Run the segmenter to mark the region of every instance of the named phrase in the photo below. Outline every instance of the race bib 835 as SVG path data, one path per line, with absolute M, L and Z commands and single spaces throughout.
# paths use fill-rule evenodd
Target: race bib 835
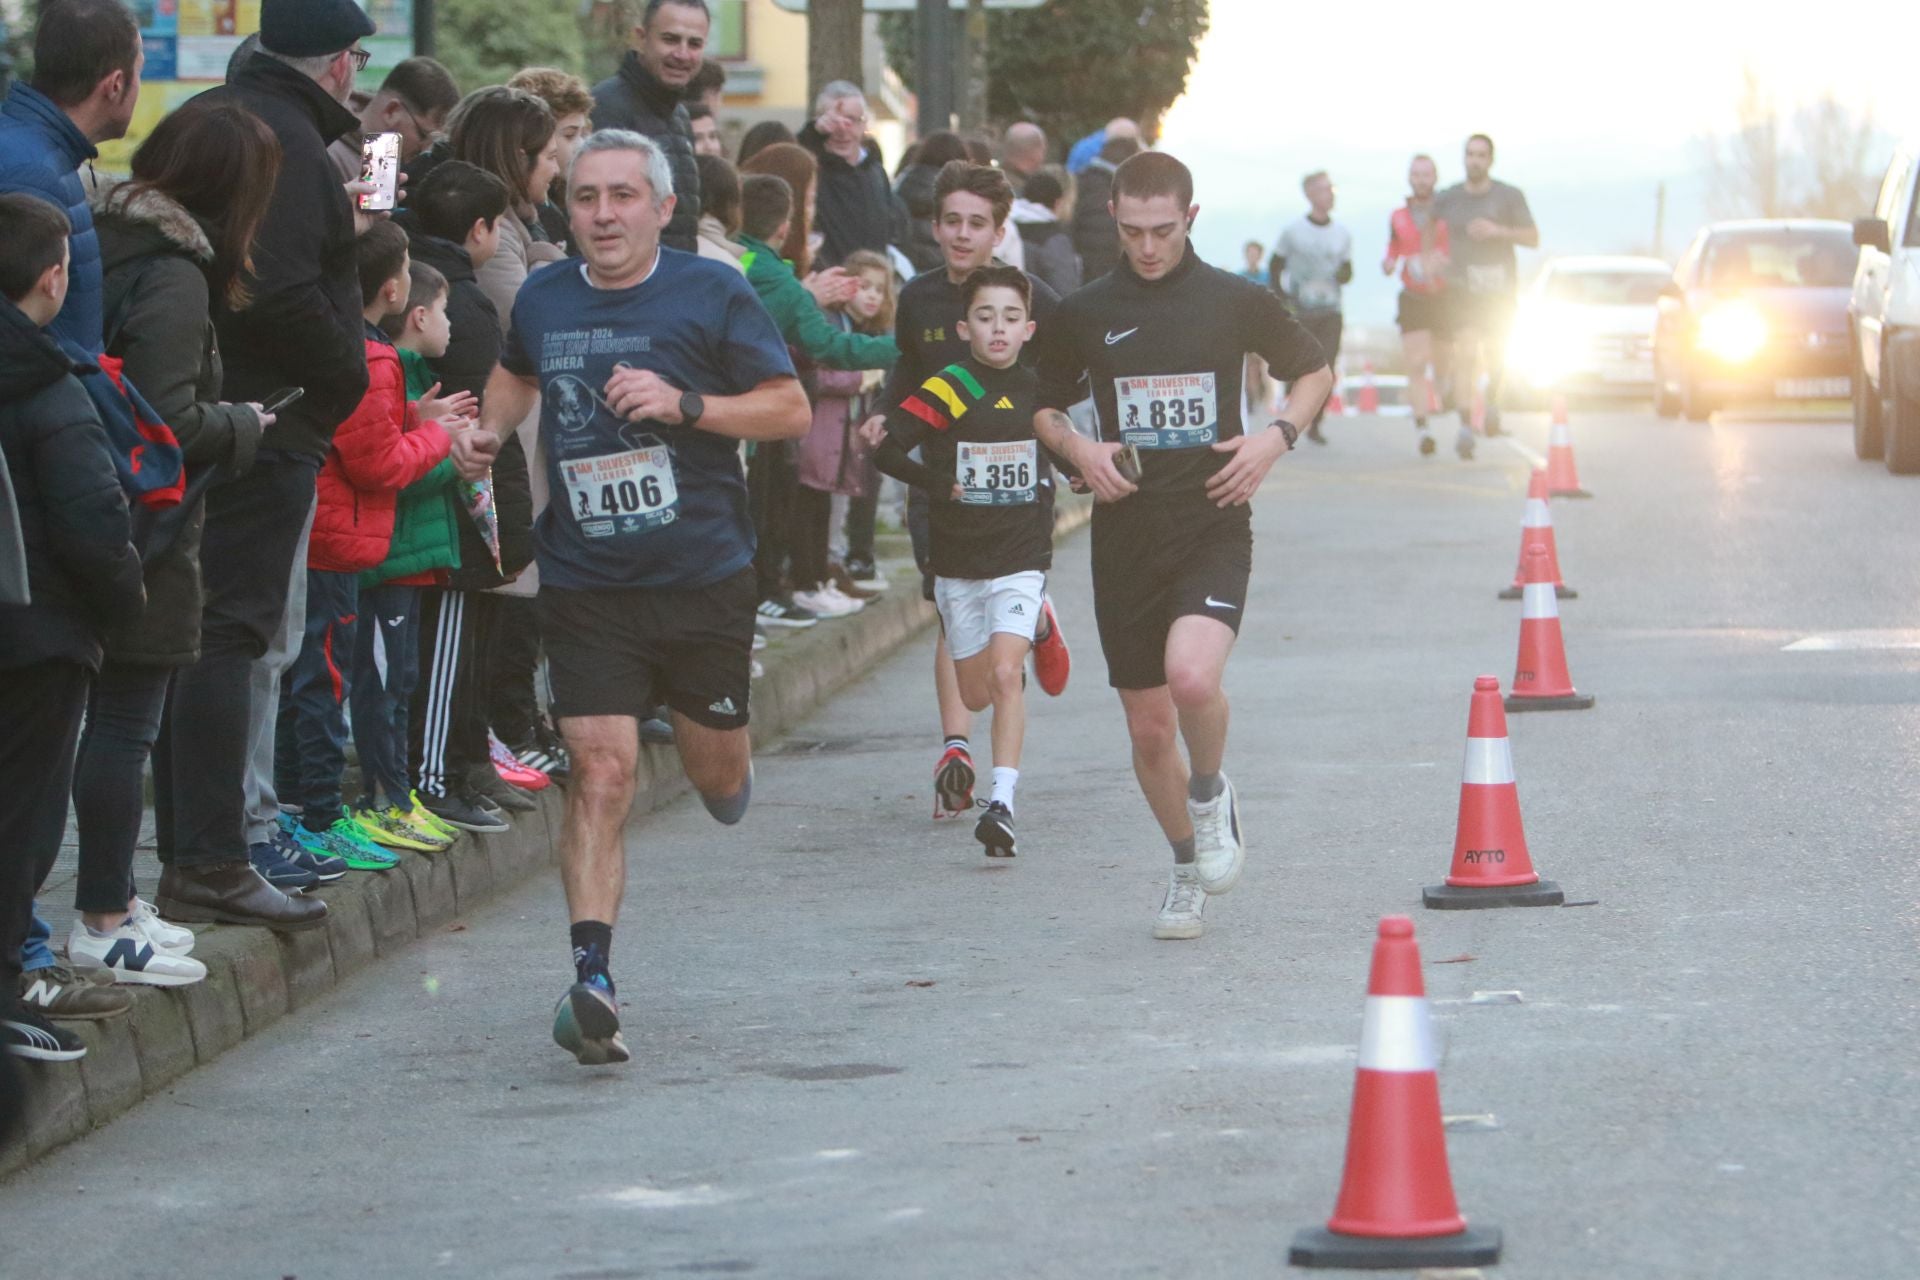
M 1210 446 L 1217 438 L 1218 417 L 1215 373 L 1202 373 L 1131 376 L 1115 378 L 1116 403 L 1121 441 L 1145 449 L 1183 449 Z

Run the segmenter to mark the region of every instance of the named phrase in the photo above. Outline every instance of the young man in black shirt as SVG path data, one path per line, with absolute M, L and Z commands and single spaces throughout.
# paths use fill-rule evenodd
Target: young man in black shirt
M 956 327 L 971 349 L 967 357 L 930 377 L 886 412 L 887 437 L 874 456 L 878 468 L 929 495 L 929 557 L 935 578 L 935 597 L 962 701 L 971 713 L 993 707 L 993 792 L 974 833 L 992 858 L 1015 855 L 1013 808 L 1025 723 L 1025 664 L 1044 611 L 1045 574 L 1052 559 L 1053 485 L 1032 429 L 1036 376 L 1017 362 L 1036 326 L 1030 318 L 1032 285 L 1020 269 L 996 264 L 972 273 L 964 288 L 966 318 Z M 923 463 L 907 455 L 920 448 Z
M 1142 153 L 1125 161 L 1115 174 L 1112 203 L 1123 260 L 1115 270 L 1065 299 L 1038 337 L 1040 392 L 1035 432 L 1096 494 L 1092 559 L 1096 615 L 1110 676 L 1125 708 L 1137 779 L 1176 856 L 1167 896 L 1154 928 L 1156 938 L 1196 938 L 1202 933 L 1205 895 L 1227 893 L 1241 875 L 1244 847 L 1234 790 L 1221 771 L 1229 720 L 1221 679 L 1244 612 L 1252 549 L 1249 502 L 1272 466 L 1313 419 L 1332 388 L 1332 376 L 1319 345 L 1269 290 L 1199 261 L 1187 241 L 1196 213 L 1190 171 L 1165 153 Z M 1279 419 L 1249 435 L 1240 419 L 1245 354 L 1259 354 L 1290 390 Z M 1063 410 L 1081 397 L 1089 379 L 1101 429 L 1097 441 L 1077 435 Z M 1180 757 L 1183 738 L 1192 768 Z
M 942 168 L 935 181 L 935 233 L 945 265 L 917 276 L 902 289 L 896 313 L 896 340 L 901 352 L 882 402 L 897 405 L 939 371 L 967 357 L 969 349 L 959 327 L 967 309 L 963 286 L 973 272 L 994 262 L 994 250 L 1006 233 L 1014 196 L 1005 175 L 996 169 L 956 159 Z M 936 647 L 935 676 L 944 745 L 935 773 L 934 819 L 957 817 L 972 810 L 975 771 L 970 752 L 971 715 L 960 695 L 945 636 Z M 1069 652 L 1050 603 L 1043 601 L 1043 625 L 1034 647 L 1035 676 L 1044 691 L 1056 697 L 1064 690 L 1071 669 Z M 928 562 L 926 494 L 909 489 L 908 522 L 927 600 L 934 600 L 934 574 Z M 1043 331 L 1059 297 L 1045 284 L 1028 276 L 1032 294 L 1032 317 Z M 868 441 L 877 448 L 884 432 L 884 417 L 876 415 L 862 427 Z M 1022 357 L 1031 366 L 1031 345 Z

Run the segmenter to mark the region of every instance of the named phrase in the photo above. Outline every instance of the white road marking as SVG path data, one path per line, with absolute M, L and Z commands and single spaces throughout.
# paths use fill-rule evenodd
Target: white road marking
M 1841 631 L 1804 637 L 1784 646 L 1782 652 L 1839 652 L 1907 650 L 1920 649 L 1920 630 L 1906 629 L 1870 629 Z
M 1511 435 L 1504 435 L 1496 438 L 1536 469 L 1545 470 L 1548 466 L 1548 459 Z

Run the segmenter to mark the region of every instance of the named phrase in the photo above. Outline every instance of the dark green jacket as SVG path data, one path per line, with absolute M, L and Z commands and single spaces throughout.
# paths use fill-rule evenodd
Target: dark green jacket
M 844 331 L 831 324 L 792 270 L 773 247 L 744 234 L 738 238 L 748 251 L 743 259 L 747 277 L 790 346 L 817 365 L 846 370 L 891 369 L 900 356 L 895 340 Z
M 452 569 L 460 567 L 458 521 L 463 517 L 459 507 L 458 476 L 449 457 L 398 495 L 392 544 L 387 558 L 380 566 L 361 575 L 361 586 L 371 586 L 400 578 L 410 577 L 432 570 Z M 405 374 L 408 400 L 416 400 L 437 381 L 424 357 L 403 348 L 399 353 Z

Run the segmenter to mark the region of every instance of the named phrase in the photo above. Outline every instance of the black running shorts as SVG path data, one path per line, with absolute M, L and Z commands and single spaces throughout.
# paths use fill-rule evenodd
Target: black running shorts
M 551 712 L 556 717 L 623 715 L 643 718 L 662 703 L 708 729 L 729 730 L 747 726 L 757 590 L 755 571 L 749 567 L 715 584 L 694 588 L 566 590 L 543 586 L 537 596 L 542 639 L 549 661 L 553 694 Z
M 1447 337 L 1451 328 L 1447 298 L 1444 293 L 1419 293 L 1403 290 L 1399 296 L 1397 322 L 1401 333 L 1428 332 L 1439 338 Z
M 1092 572 L 1096 618 L 1112 688 L 1149 690 L 1166 684 L 1164 664 L 1168 635 L 1176 618 L 1193 615 L 1218 619 L 1239 633 L 1252 562 L 1251 508 L 1243 505 L 1220 509 L 1204 497 L 1157 501 L 1137 497 L 1095 507 L 1092 537 Z

